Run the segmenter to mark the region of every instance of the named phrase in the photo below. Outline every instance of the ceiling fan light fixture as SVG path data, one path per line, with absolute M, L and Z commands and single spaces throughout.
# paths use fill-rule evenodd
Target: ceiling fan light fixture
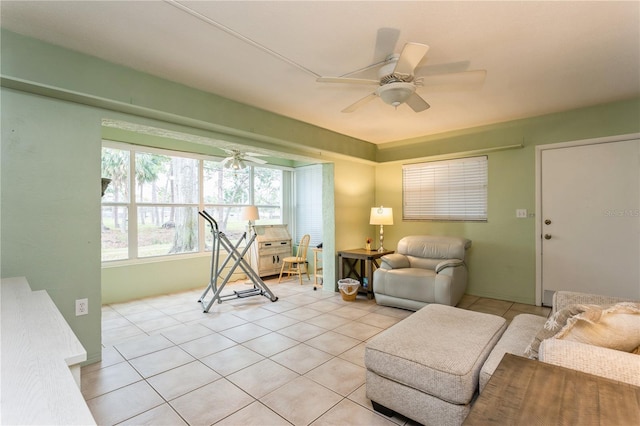
M 235 171 L 243 169 L 247 166 L 246 165 L 241 159 L 235 158 L 231 161 L 227 161 L 223 167 L 231 169 Z
M 376 94 L 386 103 L 395 107 L 399 106 L 403 103 L 415 92 L 416 88 L 414 84 L 403 82 L 394 82 L 381 86 L 376 90 Z

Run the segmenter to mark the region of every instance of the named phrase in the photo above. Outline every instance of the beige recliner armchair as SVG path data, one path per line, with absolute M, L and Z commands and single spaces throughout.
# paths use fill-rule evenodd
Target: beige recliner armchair
M 382 305 L 397 307 L 415 311 L 431 303 L 435 303 L 455 306 L 459 301 L 465 292 L 467 283 L 467 269 L 464 262 L 466 250 L 471 246 L 471 241 L 465 238 L 442 236 L 417 235 L 402 238 L 399 242 L 396 252 L 382 257 L 380 268 L 374 272 L 374 291 L 376 302 Z

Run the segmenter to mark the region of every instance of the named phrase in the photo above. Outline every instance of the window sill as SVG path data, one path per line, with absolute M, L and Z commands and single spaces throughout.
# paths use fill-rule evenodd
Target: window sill
M 211 252 L 207 252 L 203 253 L 194 253 L 182 254 L 167 256 L 159 256 L 144 258 L 120 260 L 102 262 L 101 267 L 104 269 L 138 265 L 143 264 L 148 264 L 170 262 L 204 257 L 209 258 L 211 257 Z

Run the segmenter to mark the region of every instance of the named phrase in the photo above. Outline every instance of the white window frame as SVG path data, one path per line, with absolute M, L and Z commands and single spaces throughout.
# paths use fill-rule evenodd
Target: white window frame
M 403 165 L 403 220 L 440 221 L 463 221 L 484 222 L 488 221 L 488 156 L 483 156 L 461 158 Z
M 212 206 L 235 207 L 243 207 L 235 204 L 212 204 L 204 202 L 204 184 L 203 161 L 222 161 L 221 157 L 210 156 L 199 154 L 142 146 L 107 140 L 103 140 L 102 147 L 129 151 L 129 183 L 130 187 L 129 200 L 125 202 L 102 201 L 101 207 L 117 206 L 127 208 L 128 254 L 127 259 L 122 259 L 103 261 L 103 265 L 112 265 L 134 263 L 144 263 L 149 261 L 168 260 L 178 257 L 200 256 L 204 254 L 210 256 L 210 251 L 205 250 L 205 236 L 209 229 L 201 224 L 198 228 L 198 250 L 194 252 L 138 257 L 137 213 L 138 207 L 145 207 L 163 205 L 163 203 L 156 203 L 140 202 L 136 200 L 136 190 L 135 157 L 134 152 L 140 152 L 171 156 L 180 156 L 195 159 L 199 161 L 198 169 L 199 191 L 197 203 L 177 204 L 167 205 L 175 207 L 192 207 L 197 206 L 199 212 Z M 285 193 L 286 188 L 291 184 L 284 181 L 291 178 L 292 173 L 285 173 L 292 168 L 265 164 L 254 166 L 262 168 L 270 168 L 282 170 L 283 188 L 282 198 L 278 206 L 281 210 L 283 223 L 290 214 L 286 211 L 291 205 L 287 202 L 289 198 Z M 248 182 L 253 183 L 254 165 L 247 164 L 250 176 Z M 247 205 L 253 204 L 254 196 L 254 189 L 252 184 L 249 190 L 249 201 Z M 275 206 L 262 206 L 257 207 L 277 207 Z

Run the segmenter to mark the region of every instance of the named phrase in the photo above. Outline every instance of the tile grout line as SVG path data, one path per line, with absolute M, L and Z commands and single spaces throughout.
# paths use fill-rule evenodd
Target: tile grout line
M 119 341 L 114 340 L 112 345 L 103 345 L 103 349 L 112 348 L 141 379 L 133 383 L 142 381 L 158 395 L 163 402 L 140 413 L 134 414 L 127 419 L 119 421 L 126 421 L 166 404 L 184 421 L 188 424 L 188 420 L 181 415 L 174 407 L 171 402 L 188 394 L 223 379 L 230 383 L 239 390 L 250 397 L 251 401 L 220 418 L 216 423 L 228 418 L 245 409 L 256 402 L 290 424 L 286 418 L 271 407 L 260 401 L 266 396 L 281 389 L 298 378 L 304 377 L 328 391 L 339 396 L 337 402 L 327 407 L 316 417 L 308 422 L 312 423 L 332 411 L 336 406 L 347 400 L 380 417 L 394 423 L 398 420 L 403 424 L 412 424 L 408 419 L 392 419 L 381 416 L 369 407 L 362 405 L 354 394 L 361 391 L 366 382 L 361 383 L 344 395 L 324 384 L 307 375 L 313 371 L 335 360 L 348 363 L 359 369 L 365 368 L 351 361 L 345 354 L 363 344 L 378 334 L 400 321 L 411 313 L 399 317 L 385 314 L 395 312 L 386 310 L 391 308 L 376 305 L 372 307 L 375 302 L 365 301 L 363 305 L 351 306 L 340 299 L 339 293 L 322 296 L 317 294 L 307 295 L 304 289 L 287 288 L 283 286 L 283 290 L 286 294 L 279 300 L 291 303 L 291 309 L 272 311 L 259 304 L 243 306 L 229 302 L 228 308 L 215 313 L 208 319 L 183 320 L 173 316 L 185 313 L 189 310 L 171 313 L 176 307 L 187 303 L 187 298 L 191 298 L 191 291 L 180 293 L 184 296 L 177 298 L 176 303 L 164 305 L 159 301 L 151 304 L 143 299 L 137 301 L 149 308 L 137 312 L 134 301 L 125 304 L 134 311 L 128 315 L 124 314 L 118 308 L 120 304 L 111 304 L 104 307 L 116 312 L 118 317 L 126 320 L 128 324 L 140 330 L 140 335 L 131 336 Z M 254 353 L 263 358 L 259 362 L 268 360 L 290 372 L 295 375 L 291 380 L 286 381 L 257 398 L 227 377 L 245 370 L 257 363 L 253 362 L 237 370 L 223 374 L 201 360 L 207 357 L 235 347 L 241 347 Z M 213 381 L 202 384 L 168 400 L 148 380 L 152 378 L 195 362 L 209 369 L 219 376 Z M 217 350 L 210 354 L 199 356 L 192 354 L 180 345 L 192 342 L 204 337 L 216 335 L 230 339 L 221 332 L 236 328 L 242 325 L 250 325 L 268 330 L 265 334 L 240 341 L 231 338 L 234 344 L 229 347 Z M 176 346 L 194 360 L 174 366 L 146 377 L 129 361 L 146 356 Z M 326 360 L 320 361 L 302 374 L 283 364 L 271 358 L 302 345 L 317 350 L 328 356 Z M 327 328 L 320 326 L 323 332 L 316 336 L 301 340 L 286 335 L 280 332 L 287 328 L 302 324 L 314 326 L 313 321 L 325 315 L 332 315 L 343 320 L 344 324 Z M 171 344 L 167 347 L 127 359 L 122 351 L 116 347 L 143 337 L 152 337 L 159 334 Z M 350 346 L 335 355 L 308 344 L 309 341 L 332 332 L 359 342 L 354 345 Z M 245 345 L 250 342 L 274 334 L 296 341 L 294 345 L 281 348 L 276 348 L 276 352 L 265 355 L 256 351 Z M 145 318 L 144 312 L 157 312 L 147 314 L 153 318 L 157 315 L 157 319 L 164 317 L 170 318 L 179 324 L 146 331 L 126 316 L 140 314 L 139 318 Z M 177 343 L 164 334 L 181 327 L 195 326 L 199 324 L 208 329 L 207 334 Z M 227 314 L 246 322 L 245 323 L 216 330 L 210 328 L 202 322 Z M 361 325 L 378 329 L 375 333 L 363 339 L 361 335 L 354 339 L 353 334 L 344 334 L 348 330 L 335 331 L 352 323 L 357 323 Z M 290 325 L 274 329 L 261 326 L 257 323 L 268 318 L 279 316 L 297 321 Z M 365 317 L 382 310 L 376 314 L 389 318 L 388 326 L 380 323 L 372 324 L 362 321 Z M 334 313 L 342 308 L 357 309 L 363 311 L 361 315 L 351 318 Z M 298 310 L 311 309 L 316 314 L 308 318 L 303 315 L 291 313 L 287 317 L 286 312 Z M 336 307 L 327 306 L 322 310 L 314 309 L 311 305 L 322 302 L 333 303 Z M 471 309 L 475 304 L 477 309 L 483 307 L 477 303 L 483 300 L 493 300 L 478 297 L 464 309 Z M 133 384 L 129 383 L 115 389 L 111 389 L 92 398 L 97 398 Z M 515 302 L 501 301 L 509 304 L 502 316 L 507 315 L 515 307 Z M 264 316 L 256 311 L 262 309 L 267 311 L 269 315 Z M 96 371 L 121 363 L 120 361 L 95 370 Z M 252 311 L 260 317 L 253 318 Z M 190 317 L 184 314 L 181 318 Z

